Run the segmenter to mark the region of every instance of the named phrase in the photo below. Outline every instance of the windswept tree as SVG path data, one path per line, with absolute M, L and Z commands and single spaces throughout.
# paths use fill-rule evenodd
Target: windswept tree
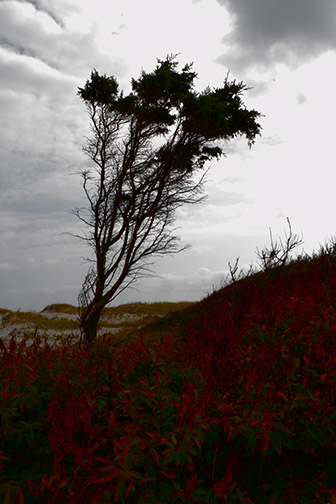
M 89 345 L 96 336 L 102 310 L 120 293 L 138 279 L 150 273 L 152 265 L 149 261 L 152 257 L 178 253 L 186 247 L 181 247 L 173 227 L 176 212 L 183 204 L 194 204 L 202 201 L 205 166 L 207 162 L 224 154 L 223 145 L 225 141 L 244 134 L 250 147 L 260 132 L 260 126 L 256 121 L 260 115 L 257 111 L 245 109 L 241 96 L 247 89 L 243 83 L 231 82 L 226 78 L 221 88 L 207 89 L 200 93 L 194 90 L 194 81 L 197 76 L 190 63 L 178 72 L 176 56 L 168 56 L 164 61 L 158 60 L 153 73 L 142 72 L 138 80 L 132 80 L 132 91 L 127 95 L 120 91 L 116 78 L 99 74 L 95 69 L 83 88 L 79 88 L 78 94 L 86 105 L 91 123 L 91 135 L 83 146 L 84 151 L 93 162 L 92 169 L 83 169 L 81 173 L 84 192 L 88 201 L 88 208 L 78 208 L 73 211 L 85 225 L 87 232 L 82 238 L 89 244 L 93 251 L 93 257 L 79 297 L 79 312 L 82 336 Z M 199 175 L 195 181 L 196 171 Z

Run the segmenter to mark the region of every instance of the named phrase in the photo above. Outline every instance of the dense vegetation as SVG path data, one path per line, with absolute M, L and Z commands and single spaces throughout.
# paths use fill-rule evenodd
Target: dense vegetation
M 14 334 L 9 346 L 1 345 L 0 390 L 1 436 L 0 441 L 0 499 L 6 503 L 141 503 L 145 504 L 188 503 L 308 504 L 336 502 L 336 313 L 336 247 L 330 245 L 311 257 L 307 256 L 245 277 L 215 292 L 202 301 L 164 318 L 124 346 L 114 346 L 106 335 L 90 348 L 81 348 L 71 343 L 54 348 L 40 342 L 38 332 L 31 344 L 16 342 Z

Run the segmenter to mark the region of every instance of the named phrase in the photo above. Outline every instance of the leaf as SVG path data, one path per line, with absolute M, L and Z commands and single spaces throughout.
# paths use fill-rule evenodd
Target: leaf
M 166 469 L 162 471 L 162 475 L 170 479 L 175 479 L 177 478 L 177 474 L 167 469 Z
M 251 432 L 249 438 L 248 437 L 249 441 L 249 445 L 252 450 L 252 452 L 255 448 L 256 444 L 256 438 L 253 432 Z
M 93 457 L 96 461 L 97 460 L 104 463 L 110 464 L 111 462 L 111 460 L 104 459 L 100 457 L 95 456 Z M 109 467 L 113 467 L 115 466 L 111 466 Z M 105 469 L 106 468 L 102 469 L 105 470 Z
M 11 486 L 8 486 L 5 492 L 4 499 L 4 500 L 3 504 L 10 504 L 11 500 L 10 502 L 11 496 Z
M 112 502 L 113 495 L 112 493 L 108 491 L 104 491 L 104 494 L 105 502 Z
M 128 496 L 131 492 L 133 493 L 134 492 L 134 484 L 131 482 L 126 492 L 125 497 L 126 499 Z M 132 491 L 133 490 L 133 492 Z
M 330 496 L 330 503 L 328 504 L 336 504 L 336 491 L 335 489 L 331 489 L 329 490 Z
M 100 469 L 101 472 L 105 472 L 108 471 L 108 474 L 105 476 L 99 476 L 92 479 L 93 482 L 98 483 L 105 483 L 109 481 L 111 481 L 115 479 L 120 479 L 122 472 L 114 465 L 109 465 L 111 466 L 106 466 Z
M 281 433 L 280 435 L 276 435 L 278 434 L 277 430 L 276 432 L 273 432 L 271 436 L 271 442 L 272 446 L 278 453 L 280 455 L 282 450 L 281 437 Z

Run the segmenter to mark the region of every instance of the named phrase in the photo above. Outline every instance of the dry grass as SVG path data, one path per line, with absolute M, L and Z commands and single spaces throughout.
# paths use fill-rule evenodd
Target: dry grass
M 73 320 L 63 317 L 59 316 L 51 317 L 46 317 L 40 313 L 30 312 L 15 312 L 8 310 L 2 310 L 1 308 L 2 322 L 3 326 L 5 327 L 9 325 L 17 325 L 26 324 L 32 326 L 41 330 L 60 330 L 58 331 L 66 330 L 68 331 L 78 329 L 78 325 L 75 320 Z
M 98 339 L 107 338 L 117 345 L 127 345 L 135 337 L 146 330 L 146 338 L 154 342 L 161 339 L 164 327 L 174 314 L 192 305 L 190 302 L 166 302 L 144 303 L 139 302 L 126 304 L 115 307 L 106 308 L 102 315 Z M 37 329 L 41 338 L 50 341 L 52 338 L 56 342 L 63 341 L 64 338 L 78 340 L 79 328 L 77 316 L 78 310 L 75 306 L 60 303 L 47 306 L 40 313 L 30 312 L 13 311 L 0 308 L 0 321 L 3 329 L 8 334 L 12 334 L 14 330 L 18 336 L 28 339 L 32 338 Z
M 140 302 L 136 303 L 131 303 L 122 305 L 115 307 L 109 307 L 104 311 L 104 315 L 109 318 L 114 317 L 122 317 L 126 314 L 136 315 L 142 318 L 146 317 L 153 317 L 164 316 L 172 312 L 184 309 L 192 304 L 191 302 L 163 302 L 145 303 Z

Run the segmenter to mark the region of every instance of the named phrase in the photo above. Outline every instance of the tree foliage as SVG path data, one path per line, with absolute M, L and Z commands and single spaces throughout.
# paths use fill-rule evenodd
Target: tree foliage
M 102 76 L 95 69 L 83 88 L 79 88 L 78 94 L 86 105 L 91 123 L 91 134 L 83 147 L 84 151 L 93 162 L 95 169 L 85 169 L 81 171 L 84 191 L 89 204 L 87 208 L 75 209 L 75 213 L 89 230 L 82 238 L 91 246 L 94 256 L 79 297 L 81 329 L 86 341 L 90 343 L 95 338 L 102 309 L 134 281 L 150 272 L 149 259 L 154 256 L 177 253 L 185 248 L 180 246 L 178 237 L 174 233 L 173 226 L 176 210 L 183 205 L 201 202 L 205 198 L 202 194 L 205 171 L 195 180 L 194 175 L 203 169 L 206 163 L 224 154 L 224 142 L 238 136 L 245 135 L 250 147 L 261 130 L 257 120 L 260 115 L 256 110 L 248 110 L 243 104 L 242 95 L 248 88 L 242 83 L 224 81 L 222 88 L 206 89 L 200 93 L 193 88 L 197 75 L 192 69 L 192 64 L 186 64 L 180 72 L 175 56 L 168 56 L 164 61 L 158 60 L 156 68 L 150 73 L 142 72 L 139 79 L 132 79 L 132 90 L 127 96 L 122 92 L 115 77 Z

